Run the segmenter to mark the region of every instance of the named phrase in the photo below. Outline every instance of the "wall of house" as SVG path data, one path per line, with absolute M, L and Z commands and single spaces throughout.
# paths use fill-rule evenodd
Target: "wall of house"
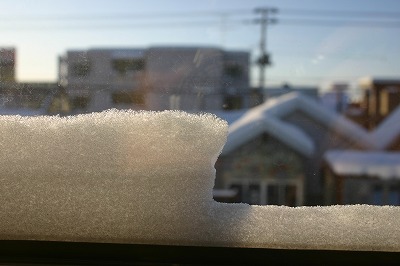
M 144 66 L 139 67 L 137 65 L 132 65 L 132 61 L 137 60 L 143 62 L 144 58 L 143 51 L 138 49 L 126 50 L 98 49 L 84 51 L 68 51 L 66 57 L 61 60 L 65 66 L 60 67 L 60 72 L 63 67 L 66 77 L 60 77 L 60 79 L 65 79 L 66 85 L 70 94 L 76 94 L 80 95 L 85 94 L 85 91 L 90 92 L 101 90 L 116 91 L 136 90 L 142 88 L 143 84 Z
M 311 205 L 317 205 L 322 204 L 323 200 L 323 190 L 324 192 L 321 168 L 323 163 L 323 154 L 329 149 L 349 149 L 362 150 L 361 146 L 342 135 L 335 129 L 335 124 L 331 123 L 329 128 L 325 125 L 301 111 L 296 111 L 282 118 L 285 121 L 300 128 L 302 130 L 312 139 L 315 145 L 315 151 L 313 156 L 306 165 L 306 170 L 305 168 L 306 175 L 310 177 L 306 180 L 305 187 L 306 194 L 308 198 L 307 203 Z
M 230 109 L 238 109 L 248 106 L 247 93 L 249 85 L 249 52 L 227 51 L 210 47 L 154 47 L 146 49 L 93 49 L 77 51 L 68 51 L 65 56 L 60 57 L 59 64 L 59 81 L 66 89 L 71 98 L 83 97 L 89 100 L 88 106 L 96 105 L 91 110 L 104 109 L 117 104 L 112 100 L 123 98 L 121 93 L 130 94 L 134 92 L 132 107 L 149 110 L 156 110 L 175 109 L 195 111 Z M 140 103 L 134 100 L 141 99 Z M 109 97 L 104 96 L 109 93 Z
M 367 176 L 341 176 L 336 175 L 328 165 L 324 165 L 323 169 L 324 175 L 324 200 L 323 205 L 350 204 L 367 204 L 374 205 L 378 204 L 380 199 L 377 197 L 382 190 L 382 185 L 381 180 L 372 178 L 368 178 Z
M 86 112 L 99 111 L 115 107 L 119 104 L 124 104 L 129 100 L 130 107 L 134 109 L 144 109 L 144 100 L 138 101 L 143 98 L 144 84 L 144 50 L 140 49 L 92 49 L 88 50 L 78 50 L 68 51 L 65 56 L 60 57 L 59 68 L 59 80 L 63 87 L 65 87 L 71 100 L 71 105 L 74 110 L 80 112 Z M 123 101 L 121 103 L 117 100 Z
M 53 98 L 54 94 L 60 89 L 56 83 L 0 83 L 0 103 L 1 107 L 10 108 L 33 108 L 31 109 L 48 108 L 48 103 L 44 101 L 49 98 Z
M 361 79 L 359 84 L 360 88 L 364 89 L 364 96 L 361 103 L 362 109 L 361 108 L 362 114 L 359 118 L 363 121 L 360 124 L 371 130 L 375 128 L 399 105 L 400 101 L 400 81 L 395 79 L 394 80 L 388 79 L 374 79 L 369 78 L 365 79 Z
M 172 94 L 183 93 L 197 93 L 202 91 L 210 93 L 220 93 L 222 73 L 223 71 L 223 54 L 222 50 L 211 48 L 202 48 L 162 47 L 149 48 L 146 52 L 146 84 L 151 92 L 168 93 Z
M 193 111 L 200 110 L 238 109 L 248 106 L 247 93 L 249 85 L 249 52 L 236 52 L 225 51 L 216 48 L 182 47 L 155 47 L 146 50 L 146 84 L 148 97 L 146 106 L 152 110 L 174 109 L 189 110 Z
M 303 178 L 305 178 L 305 158 L 300 155 L 276 139 L 266 134 L 264 134 L 243 145 L 234 151 L 227 155 L 220 156 L 216 165 L 217 173 L 216 188 L 231 188 L 232 183 L 239 183 L 243 180 L 247 180 L 249 186 L 259 190 L 267 188 L 259 188 L 261 184 L 267 183 L 272 185 L 281 180 L 293 180 L 292 185 L 300 184 L 296 189 L 302 189 Z M 267 200 L 259 202 L 256 200 L 252 202 L 251 196 L 242 196 L 241 201 L 252 204 L 264 204 L 262 203 L 278 204 L 283 203 L 276 198 L 271 198 L 271 194 Z M 292 203 L 287 205 L 297 205 L 289 199 L 282 199 Z M 259 180 L 269 180 L 265 182 L 256 182 Z M 304 202 L 304 197 L 297 202 Z M 294 195 L 284 194 L 289 197 Z M 303 195 L 303 191 L 299 194 Z M 247 183 L 244 181 L 243 184 Z
M 388 150 L 395 151 L 400 151 L 400 134 L 399 137 L 398 135 L 396 139 L 395 137 L 395 139 L 390 145 L 388 149 Z

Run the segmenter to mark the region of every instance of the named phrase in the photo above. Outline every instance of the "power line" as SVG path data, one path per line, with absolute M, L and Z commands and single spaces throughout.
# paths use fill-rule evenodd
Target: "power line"
M 6 22 L 7 21 L 47 21 L 90 20 L 132 20 L 176 18 L 208 17 L 217 16 L 219 17 L 228 15 L 233 16 L 248 16 L 252 15 L 252 10 L 248 9 L 229 9 L 225 10 L 207 10 L 178 12 L 163 12 L 141 13 L 125 13 L 103 14 L 65 14 L 47 15 L 49 14 L 35 15 L 1 16 L 0 21 Z M 365 11 L 343 10 L 328 10 L 281 8 L 279 14 L 282 18 L 291 16 L 310 17 L 335 17 L 340 19 L 344 17 L 359 18 L 377 18 L 385 20 L 392 19 L 400 20 L 400 12 L 384 11 Z M 260 10 L 266 8 L 258 8 Z
M 228 10 L 223 10 L 219 11 L 211 10 L 196 11 L 180 12 L 163 12 L 141 13 L 125 13 L 103 14 L 83 14 L 79 15 L 73 14 L 45 15 L 47 14 L 32 16 L 19 16 L 15 17 L 11 16 L 1 16 L 0 21 L 50 21 L 81 20 L 117 20 L 126 19 L 133 20 L 142 19 L 174 18 L 178 18 L 207 17 L 218 16 L 231 15 L 242 16 L 247 15 L 251 15 L 252 10 L 244 9 L 230 9 Z
M 333 17 L 331 16 L 339 17 L 350 17 L 354 18 L 355 17 L 372 18 L 391 19 L 395 18 L 396 19 L 400 19 L 400 12 L 386 11 L 371 11 L 349 10 L 330 10 L 306 9 L 286 8 L 282 8 L 280 14 L 283 15 L 290 15 L 313 16 Z
M 309 54 L 301 52 L 297 53 L 293 52 L 279 52 L 275 51 L 276 58 L 277 57 L 288 57 L 292 59 L 295 58 L 299 58 L 320 61 L 318 62 L 332 61 L 355 60 L 364 60 L 381 62 L 384 61 L 384 62 L 389 60 L 390 58 L 386 56 L 382 55 L 381 56 L 377 55 L 365 54 L 353 54 L 345 53 L 339 52 L 341 53 L 336 53 L 332 56 L 324 56 L 322 53 L 322 58 L 318 59 L 318 54 Z
M 228 10 L 213 11 L 209 10 L 185 12 L 161 13 L 136 13 L 114 14 L 67 15 L 37 16 L 1 17 L 0 21 L 5 22 L 21 22 L 22 24 L 15 23 L 11 25 L 3 24 L 0 30 L 51 30 L 55 28 L 62 30 L 64 29 L 69 30 L 75 29 L 79 30 L 90 29 L 135 28 L 141 27 L 146 29 L 153 28 L 172 27 L 176 28 L 209 26 L 218 25 L 221 27 L 221 19 L 224 19 L 224 29 L 228 24 L 238 26 L 239 24 L 248 25 L 252 25 L 256 22 L 262 24 L 263 17 L 255 21 L 250 10 L 244 9 L 232 9 Z M 336 27 L 340 26 L 363 27 L 386 28 L 400 28 L 400 12 L 372 12 L 350 11 L 311 10 L 303 9 L 283 9 L 279 14 L 279 25 L 286 26 Z M 95 23 L 101 20 L 114 21 L 121 21 L 122 24 L 92 24 L 68 25 L 55 23 L 43 25 L 39 22 L 45 22 L 53 19 L 56 22 L 91 22 Z M 301 15 L 307 16 L 310 18 L 299 18 L 287 16 L 282 16 L 282 14 Z M 219 17 L 214 20 L 199 20 L 193 21 L 192 18 L 204 18 L 207 17 Z M 139 21 L 139 23 L 130 23 L 122 22 L 128 20 Z M 267 24 L 273 22 L 269 18 L 265 20 Z M 268 8 L 260 8 L 257 10 L 268 10 Z M 324 16 L 324 18 L 312 18 L 317 16 Z M 371 20 L 365 18 L 381 18 Z M 351 19 L 342 17 L 352 16 Z M 24 22 L 31 22 L 28 24 L 23 24 Z M 337 18 L 330 18 L 335 15 Z M 390 18 L 393 20 L 386 20 Z
M 163 22 L 134 23 L 112 24 L 74 24 L 70 25 L 66 24 L 57 24 L 33 25 L 10 25 L 0 26 L 0 31 L 10 30 L 14 31 L 35 30 L 41 31 L 54 30 L 97 30 L 124 29 L 122 30 L 131 29 L 164 29 L 194 27 L 209 27 L 211 26 L 220 27 L 221 21 L 215 20 L 210 20 L 194 21 L 189 21 Z M 244 25 L 242 21 L 230 21 L 225 24 L 225 26 L 239 26 Z
M 336 27 L 340 26 L 355 27 L 364 27 L 387 28 L 400 28 L 400 21 L 389 21 L 367 20 L 348 20 L 338 19 L 334 20 L 330 19 L 280 19 L 279 25 L 301 26 L 324 27 Z
M 91 20 L 136 19 L 172 18 L 181 17 L 216 16 L 230 15 L 239 16 L 251 15 L 253 10 L 247 9 L 229 9 L 227 10 L 222 10 L 218 11 L 212 10 L 177 12 L 137 13 L 126 13 L 104 14 L 69 14 L 47 15 L 48 14 L 29 16 L 30 15 L 20 16 L 1 16 L 0 21 L 33 21 L 35 20 L 39 21 L 50 20 Z M 353 18 L 357 17 L 368 18 L 393 19 L 400 19 L 400 12 L 385 12 L 369 11 L 327 10 L 299 9 L 284 8 L 280 10 L 279 15 L 284 17 L 290 15 L 316 17 L 349 17 Z
M 135 28 L 152 29 L 198 27 L 208 27 L 210 26 L 221 27 L 221 20 L 200 20 L 196 21 L 190 20 L 185 20 L 183 21 L 174 21 L 170 22 L 166 21 L 135 23 L 124 23 L 112 24 L 108 23 L 84 24 L 59 24 L 55 23 L 49 24 L 9 25 L 3 24 L 0 28 L 1 31 L 12 30 L 20 31 L 29 30 L 38 30 L 42 31 L 51 30 L 88 30 L 86 29 L 95 30 L 120 29 L 130 29 Z M 307 19 L 279 19 L 279 26 L 304 27 L 345 27 L 368 28 L 377 28 L 396 29 L 400 28 L 400 22 L 366 21 L 342 20 Z M 224 27 L 225 29 L 230 26 L 245 26 L 254 25 L 254 19 L 248 20 L 235 20 L 231 19 L 224 22 Z

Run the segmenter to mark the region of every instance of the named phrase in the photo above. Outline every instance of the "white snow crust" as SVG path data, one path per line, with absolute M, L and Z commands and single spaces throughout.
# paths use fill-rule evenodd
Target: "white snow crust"
M 385 206 L 381 207 L 364 205 L 316 207 L 252 206 L 245 204 L 216 203 L 212 198 L 215 175 L 214 164 L 227 138 L 228 126 L 226 122 L 212 115 L 205 114 L 197 115 L 174 111 L 154 112 L 110 111 L 63 118 L 59 117 L 44 117 L 0 116 L 0 171 L 0 240 L 13 240 L 88 241 L 94 242 L 241 247 L 308 249 L 371 250 L 400 251 L 400 211 L 399 207 Z

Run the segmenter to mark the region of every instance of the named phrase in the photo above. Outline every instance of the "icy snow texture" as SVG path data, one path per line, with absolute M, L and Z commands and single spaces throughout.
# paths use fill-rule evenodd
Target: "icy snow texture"
M 229 204 L 217 203 L 212 200 L 212 191 L 215 175 L 214 164 L 226 140 L 227 128 L 226 122 L 211 115 L 191 115 L 181 112 L 133 112 L 112 110 L 105 112 L 65 118 L 5 116 L 0 117 L 0 143 L 1 147 L 0 170 L 0 239 L 17 239 L 134 243 L 284 248 L 377 250 L 400 251 L 400 209 L 396 207 L 355 206 L 307 207 L 251 206 L 244 204 Z

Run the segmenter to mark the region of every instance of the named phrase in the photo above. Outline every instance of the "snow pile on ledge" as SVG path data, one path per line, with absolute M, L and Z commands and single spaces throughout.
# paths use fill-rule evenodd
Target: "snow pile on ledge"
M 0 169 L 0 240 L 43 240 L 186 245 L 204 245 L 234 247 L 376 250 L 400 251 L 400 211 L 399 207 L 353 206 L 305 207 L 296 208 L 273 206 L 252 206 L 244 204 L 224 204 L 213 201 L 212 196 L 215 174 L 214 164 L 225 143 L 228 127 L 226 122 L 212 115 L 192 115 L 176 111 L 154 112 L 110 111 L 66 118 L 5 116 L 0 117 L 0 144 L 1 148 Z

